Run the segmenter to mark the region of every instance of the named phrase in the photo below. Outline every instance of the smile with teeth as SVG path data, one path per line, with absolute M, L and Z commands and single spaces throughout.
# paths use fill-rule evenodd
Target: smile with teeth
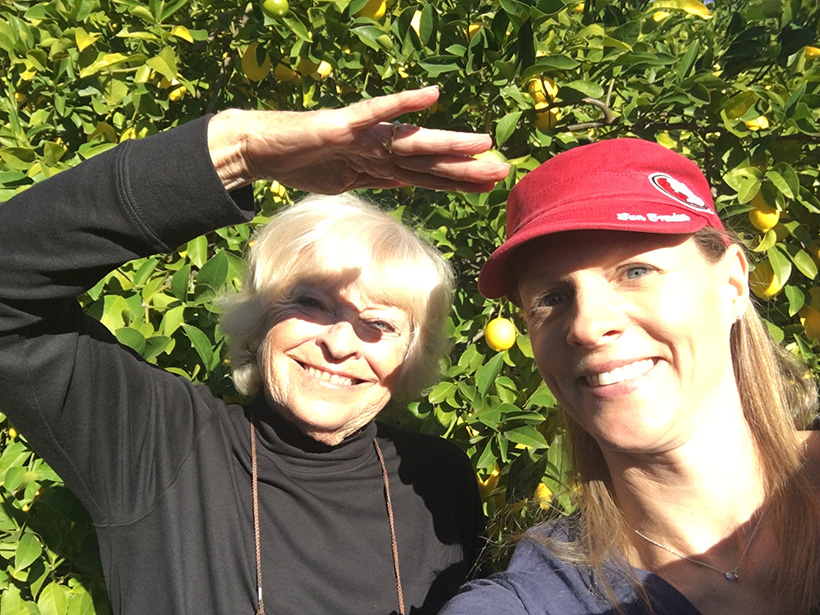
M 361 383 L 362 380 L 355 379 L 324 371 L 308 365 L 301 365 L 307 373 L 312 376 L 323 382 L 335 385 L 348 386 Z
M 587 376 L 586 380 L 590 386 L 605 386 L 614 384 L 643 375 L 653 367 L 654 363 L 654 359 L 647 359 L 638 361 L 619 367 L 607 372 Z

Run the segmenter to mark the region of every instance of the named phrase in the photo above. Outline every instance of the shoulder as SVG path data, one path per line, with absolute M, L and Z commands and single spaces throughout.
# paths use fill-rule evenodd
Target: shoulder
M 583 569 L 565 563 L 557 558 L 546 544 L 552 539 L 559 540 L 568 535 L 566 520 L 558 520 L 533 528 L 520 540 L 507 570 L 493 575 L 486 579 L 479 579 L 466 584 L 457 596 L 448 603 L 441 615 L 467 615 L 486 614 L 523 615 L 532 613 L 561 615 L 602 614 L 609 611 L 601 610 L 602 604 L 595 596 L 588 576 Z

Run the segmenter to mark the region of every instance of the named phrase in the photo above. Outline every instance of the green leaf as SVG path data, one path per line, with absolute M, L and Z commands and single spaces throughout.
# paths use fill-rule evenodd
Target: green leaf
M 177 298 L 181 300 L 185 300 L 188 294 L 192 268 L 190 265 L 186 265 L 181 268 L 172 276 L 171 287 L 171 293 Z M 206 243 L 206 250 L 207 248 L 207 241 Z
M 503 432 L 505 437 L 510 441 L 524 446 L 530 448 L 536 449 L 547 448 L 548 444 L 541 433 L 531 426 L 525 425 L 509 430 Z
M 798 249 L 793 253 L 790 252 L 791 259 L 799 271 L 808 278 L 812 280 L 816 278 L 818 271 L 816 264 L 809 254 L 802 249 Z
M 212 348 L 212 343 L 201 329 L 189 324 L 182 324 L 183 327 L 193 347 L 201 359 L 206 368 L 211 368 L 215 359 L 215 354 Z
M 805 302 L 805 297 L 802 291 L 798 288 L 792 285 L 788 285 L 784 288 L 784 292 L 789 302 L 789 315 L 794 317 L 803 306 Z
M 313 40 L 310 31 L 294 12 L 289 12 L 281 18 L 282 22 L 286 24 L 289 27 L 290 31 L 303 41 L 310 42 Z
M 144 352 L 146 344 L 146 339 L 138 330 L 129 327 L 125 327 L 116 330 L 115 335 L 120 343 L 135 350 L 138 354 L 142 354 Z
M 164 47 L 156 56 L 147 60 L 145 64 L 164 77 L 169 80 L 177 79 L 177 61 L 175 51 L 170 47 Z
M 207 253 L 208 243 L 207 239 L 204 235 L 196 238 L 188 242 L 187 247 L 187 255 L 189 260 L 197 267 L 201 269 L 207 259 Z
M 160 259 L 152 257 L 145 260 L 135 274 L 133 280 L 135 285 L 140 286 L 144 284 L 155 270 Z
M 0 615 L 20 615 L 28 613 L 24 602 L 20 595 L 20 592 L 16 585 L 10 584 L 2 589 L 2 599 L 0 599 Z
M 442 381 L 435 386 L 428 395 L 428 399 L 432 405 L 438 404 L 442 402 L 454 392 L 457 388 L 456 384 L 452 383 L 453 382 Z
M 196 277 L 196 282 L 197 286 L 204 286 L 216 290 L 221 288 L 226 284 L 229 268 L 228 257 L 224 251 L 219 251 L 203 265 Z
M 29 532 L 24 532 L 18 544 L 15 552 L 14 563 L 15 570 L 20 571 L 26 569 L 42 555 L 42 547 L 39 541 L 35 535 Z
M 66 615 L 67 611 L 67 592 L 66 588 L 56 583 L 51 583 L 43 589 L 38 598 L 37 603 L 41 615 Z
M 537 407 L 546 409 L 555 407 L 556 403 L 556 399 L 547 386 L 544 385 L 533 393 L 524 405 L 525 408 Z
M 791 165 L 785 162 L 779 162 L 773 168 L 766 171 L 765 177 L 770 180 L 781 193 L 789 199 L 795 199 L 799 193 L 800 187 L 800 183 L 797 174 Z
M 515 130 L 522 113 L 523 112 L 518 111 L 509 113 L 496 123 L 496 146 L 501 147 L 509 138 Z
M 753 91 L 744 91 L 730 98 L 723 104 L 721 108 L 729 119 L 738 119 L 745 115 L 750 108 L 756 103 L 759 98 L 757 94 Z
M 767 252 L 767 253 L 775 276 L 782 285 L 786 283 L 791 275 L 792 267 L 791 262 L 787 256 L 776 245 Z
M 481 397 L 485 396 L 491 387 L 500 370 L 503 360 L 503 353 L 496 353 L 492 358 L 479 368 L 475 376 L 477 386 Z

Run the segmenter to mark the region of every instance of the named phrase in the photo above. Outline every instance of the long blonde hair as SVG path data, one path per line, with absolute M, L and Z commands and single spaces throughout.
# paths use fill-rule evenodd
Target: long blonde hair
M 806 368 L 794 356 L 772 340 L 756 308 L 750 304 L 741 320 L 733 325 L 730 338 L 733 366 L 744 414 L 760 456 L 769 518 L 777 533 L 780 549 L 773 559 L 778 563 L 770 580 L 772 593 L 787 613 L 806 614 L 820 606 L 820 501 L 803 466 L 802 452 L 794 436 L 795 429 L 805 428 L 817 410 L 817 394 L 814 380 Z M 633 572 L 618 554 L 626 552 L 632 530 L 614 500 L 611 477 L 598 443 L 574 421 L 563 413 L 570 441 L 572 474 L 580 487 L 578 536 L 576 542 L 566 543 L 545 539 L 545 544 L 560 558 L 569 563 L 590 566 L 605 595 L 619 612 L 623 612 L 604 571 L 604 564 L 619 566 L 651 610 L 649 597 Z M 727 250 L 727 241 L 739 243 L 735 237 L 707 227 L 693 236 L 703 256 L 710 262 L 717 262 Z

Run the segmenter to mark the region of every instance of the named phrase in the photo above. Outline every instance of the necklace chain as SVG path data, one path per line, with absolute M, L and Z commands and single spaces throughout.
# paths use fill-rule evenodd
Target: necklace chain
M 254 422 L 252 419 L 250 425 L 252 473 L 253 516 L 256 559 L 257 605 L 256 615 L 265 615 L 265 611 L 262 587 L 261 551 L 258 493 L 258 468 L 256 446 L 256 438 Z M 399 607 L 398 615 L 404 615 L 404 600 L 399 567 L 398 549 L 388 475 L 381 449 L 378 443 L 374 437 L 373 443 L 382 472 L 385 500 L 391 535 L 391 545 L 396 582 L 397 595 Z
M 767 511 L 765 511 L 760 516 L 735 567 L 728 571 L 722 570 L 706 562 L 685 555 L 648 537 L 633 527 L 633 531 L 640 537 L 650 543 L 674 555 L 679 558 L 710 569 L 720 573 L 725 577 L 727 581 L 734 582 L 739 579 L 739 570 L 748 551 L 759 529 Z

